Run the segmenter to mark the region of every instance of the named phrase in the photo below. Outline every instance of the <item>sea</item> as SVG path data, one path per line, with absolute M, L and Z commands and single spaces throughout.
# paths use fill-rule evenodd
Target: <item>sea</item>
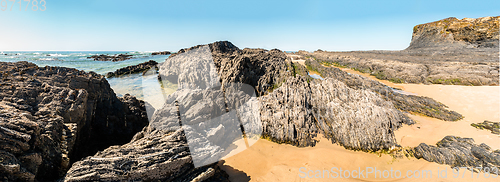
M 0 62 L 10 62 L 25 61 L 33 63 L 40 67 L 49 66 L 56 66 L 74 68 L 88 72 L 92 71 L 104 75 L 109 72 L 112 72 L 120 68 L 138 64 L 152 60 L 162 64 L 169 55 L 151 55 L 152 51 L 5 51 L 0 53 Z M 122 96 L 128 93 L 142 100 L 146 98 L 156 98 L 149 94 L 158 94 L 157 92 L 153 92 L 153 90 L 158 90 L 157 88 L 161 86 L 163 94 L 167 94 L 176 90 L 177 85 L 173 84 L 161 84 L 156 78 L 156 74 L 149 74 L 143 77 L 142 73 L 127 75 L 116 78 L 107 78 L 108 83 L 118 96 Z M 100 54 L 108 55 L 127 54 L 132 55 L 131 59 L 116 62 L 108 61 L 95 61 L 89 57 L 93 55 L 102 55 Z

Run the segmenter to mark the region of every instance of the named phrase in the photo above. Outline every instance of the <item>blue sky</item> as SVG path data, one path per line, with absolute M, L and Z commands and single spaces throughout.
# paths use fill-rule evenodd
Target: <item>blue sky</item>
M 418 24 L 434 21 L 449 17 L 470 18 L 500 15 L 500 1 L 426 1 L 422 0 L 402 1 L 324 1 L 320 0 L 302 1 L 287 0 L 283 1 L 260 0 L 242 1 L 204 1 L 198 0 L 154 1 L 124 0 L 120 1 L 102 0 L 46 0 L 46 11 L 32 11 L 30 6 L 24 11 L 27 2 L 22 2 L 22 12 L 17 2 L 10 12 L 11 1 L 6 11 L 0 11 L 0 51 L 15 50 L 127 50 L 150 51 L 167 50 L 176 51 L 181 48 L 223 40 L 228 40 L 241 48 L 245 47 L 288 50 L 307 50 L 312 51 L 317 49 L 342 51 L 353 50 L 397 50 L 407 48 L 411 39 L 412 27 Z

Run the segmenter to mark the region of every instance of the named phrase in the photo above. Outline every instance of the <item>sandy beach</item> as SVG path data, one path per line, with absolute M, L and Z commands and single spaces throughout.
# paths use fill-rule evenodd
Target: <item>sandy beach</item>
M 424 180 L 437 181 L 497 181 L 500 177 L 494 178 L 483 173 L 474 173 L 473 178 L 468 170 L 462 178 L 463 169 L 458 176 L 453 172 L 450 166 L 429 162 L 422 159 L 418 160 L 414 158 L 394 158 L 389 155 L 348 150 L 320 136 L 320 142 L 314 147 L 300 148 L 285 144 L 278 144 L 262 139 L 246 150 L 226 159 L 221 166 L 230 176 L 230 180 L 241 181 L 332 181 L 334 174 L 330 172 L 330 179 L 327 174 L 319 178 L 308 178 L 303 171 L 330 170 L 335 167 L 351 171 L 371 167 L 381 171 L 394 169 L 402 171 L 401 178 L 384 178 L 373 174 L 359 178 L 339 178 L 335 180 L 350 181 L 418 181 Z M 445 136 L 450 135 L 473 138 L 477 144 L 485 143 L 494 149 L 500 149 L 500 136 L 492 134 L 486 130 L 480 130 L 470 126 L 470 123 L 477 123 L 486 120 L 499 121 L 499 110 L 500 86 L 475 86 L 404 84 L 396 84 L 383 80 L 379 80 L 372 76 L 349 69 L 343 68 L 341 69 L 352 74 L 358 74 L 379 81 L 389 86 L 401 89 L 422 96 L 430 97 L 446 105 L 451 109 L 462 114 L 465 118 L 456 122 L 449 122 L 423 116 L 409 115 L 417 124 L 410 126 L 405 125 L 395 132 L 398 143 L 405 147 L 414 147 L 421 143 L 433 145 Z M 409 170 L 411 175 L 416 170 L 431 170 L 433 175 L 409 178 L 405 176 Z M 447 178 L 438 176 L 438 171 L 447 170 Z M 310 172 L 312 176 L 316 172 Z

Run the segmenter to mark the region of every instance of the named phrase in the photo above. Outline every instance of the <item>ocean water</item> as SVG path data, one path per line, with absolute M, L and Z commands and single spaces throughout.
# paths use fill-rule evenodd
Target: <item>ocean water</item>
M 8 62 L 27 61 L 35 64 L 41 67 L 46 66 L 56 66 L 74 68 L 88 72 L 91 71 L 104 75 L 108 72 L 112 72 L 120 68 L 128 66 L 135 65 L 151 60 L 153 60 L 162 64 L 169 55 L 151 55 L 151 52 L 129 51 L 24 51 L 18 52 L 6 51 L 4 52 L 0 52 L 0 62 Z M 154 87 L 162 88 L 166 93 L 170 93 L 174 90 L 176 90 L 177 85 L 173 84 L 167 84 L 162 87 L 156 78 L 156 75 L 151 75 L 144 76 L 140 73 L 136 74 L 127 75 L 116 78 L 111 78 L 107 79 L 110 85 L 118 96 L 122 96 L 128 93 L 140 99 L 144 99 L 144 93 L 150 95 L 149 92 Z M 95 55 L 99 55 L 102 54 L 108 55 L 123 54 L 133 55 L 129 60 L 115 62 L 109 61 L 95 61 L 92 59 L 86 58 Z

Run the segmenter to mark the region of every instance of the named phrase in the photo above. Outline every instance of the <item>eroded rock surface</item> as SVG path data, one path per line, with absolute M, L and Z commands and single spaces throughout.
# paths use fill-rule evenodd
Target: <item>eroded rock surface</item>
M 254 86 L 258 95 L 264 95 L 274 88 L 277 88 L 283 81 L 285 77 L 292 74 L 287 71 L 290 63 L 286 61 L 286 55 L 277 49 L 268 51 L 263 49 L 245 49 L 241 50 L 228 41 L 222 41 L 213 43 L 208 45 L 211 55 L 201 54 L 205 57 L 196 57 L 200 60 L 208 60 L 203 62 L 199 61 L 190 63 L 181 62 L 184 58 L 175 57 L 191 50 L 200 51 L 203 45 L 200 45 L 185 49 L 182 49 L 176 53 L 171 55 L 164 63 L 160 65 L 159 78 L 163 78 L 175 83 L 189 82 L 194 79 L 202 80 L 196 73 L 207 71 L 211 73 L 211 78 L 220 78 L 220 80 L 211 80 L 204 78 L 200 83 L 204 83 L 202 87 L 208 86 L 212 88 L 218 85 L 226 83 L 244 83 Z M 190 88 L 180 86 L 178 88 Z M 190 56 L 194 56 L 191 52 Z
M 153 116 L 149 126 L 135 135 L 131 142 L 120 146 L 113 146 L 81 161 L 76 162 L 68 172 L 64 181 L 91 181 L 95 180 L 106 181 L 141 181 L 145 180 L 180 181 L 202 180 L 211 181 L 228 181 L 227 174 L 218 168 L 217 162 L 224 153 L 229 143 L 217 146 L 217 140 L 223 140 L 231 137 L 236 130 L 229 128 L 227 123 L 232 120 L 216 120 L 226 113 L 225 101 L 221 90 L 213 89 L 195 90 L 179 90 L 168 96 L 164 106 L 158 109 Z M 194 166 L 198 163 L 207 164 L 202 166 Z M 241 137 L 241 133 L 237 136 Z
M 457 112 L 448 110 L 444 104 L 438 102 L 431 98 L 421 96 L 407 95 L 396 92 L 391 88 L 379 82 L 357 75 L 344 72 L 337 68 L 326 67 L 322 65 L 317 61 L 313 60 L 307 60 L 305 63 L 309 68 L 317 71 L 324 77 L 336 78 L 351 88 L 358 89 L 368 89 L 380 94 L 385 100 L 392 102 L 395 107 L 400 110 L 412 113 L 416 113 L 448 121 L 456 121 L 464 117 Z
M 484 143 L 477 145 L 472 138 L 464 138 L 453 136 L 446 136 L 434 146 L 429 145 L 422 143 L 416 147 L 412 150 L 412 154 L 418 159 L 422 158 L 428 161 L 442 164 L 446 164 L 455 167 L 469 167 L 473 168 L 478 167 L 487 167 L 491 169 L 495 167 L 500 168 L 500 150 L 492 151 L 490 147 Z
M 489 130 L 494 134 L 500 135 L 500 122 L 494 122 L 485 120 L 481 123 L 472 123 L 471 126 L 480 129 L 484 129 Z
M 282 143 L 290 143 L 297 146 L 314 146 L 316 142 L 315 137 L 317 133 L 321 133 L 335 143 L 340 144 L 347 148 L 356 150 L 373 151 L 392 148 L 397 146 L 393 132 L 405 124 L 413 124 L 413 122 L 380 95 L 368 89 L 354 89 L 349 87 L 344 83 L 334 78 L 327 78 L 323 80 L 314 80 L 310 83 L 303 77 L 299 75 L 295 77 L 289 77 L 283 85 L 267 95 L 261 97 L 261 118 L 263 125 L 263 134 L 269 137 L 274 141 Z
M 88 73 L 74 69 L 57 67 L 39 67 L 34 64 L 26 62 L 7 63 L 0 62 L 0 78 L 2 82 L 0 86 L 0 105 L 1 109 L 0 124 L 1 150 L 3 159 L 0 165 L 0 179 L 13 180 L 35 180 L 46 181 L 55 180 L 64 175 L 71 162 L 92 154 L 109 146 L 128 142 L 136 132 L 140 131 L 148 122 L 143 102 L 127 95 L 123 98 L 117 98 L 104 77 L 92 72 Z
M 220 169 L 216 164 L 195 168 L 193 164 L 186 138 L 182 129 L 172 130 L 156 130 L 148 133 L 142 132 L 137 135 L 130 143 L 120 146 L 114 146 L 100 152 L 95 155 L 76 162 L 68 172 L 64 181 L 151 181 L 157 180 L 168 181 L 190 181 L 196 179 L 200 181 L 229 181 L 227 174 Z

